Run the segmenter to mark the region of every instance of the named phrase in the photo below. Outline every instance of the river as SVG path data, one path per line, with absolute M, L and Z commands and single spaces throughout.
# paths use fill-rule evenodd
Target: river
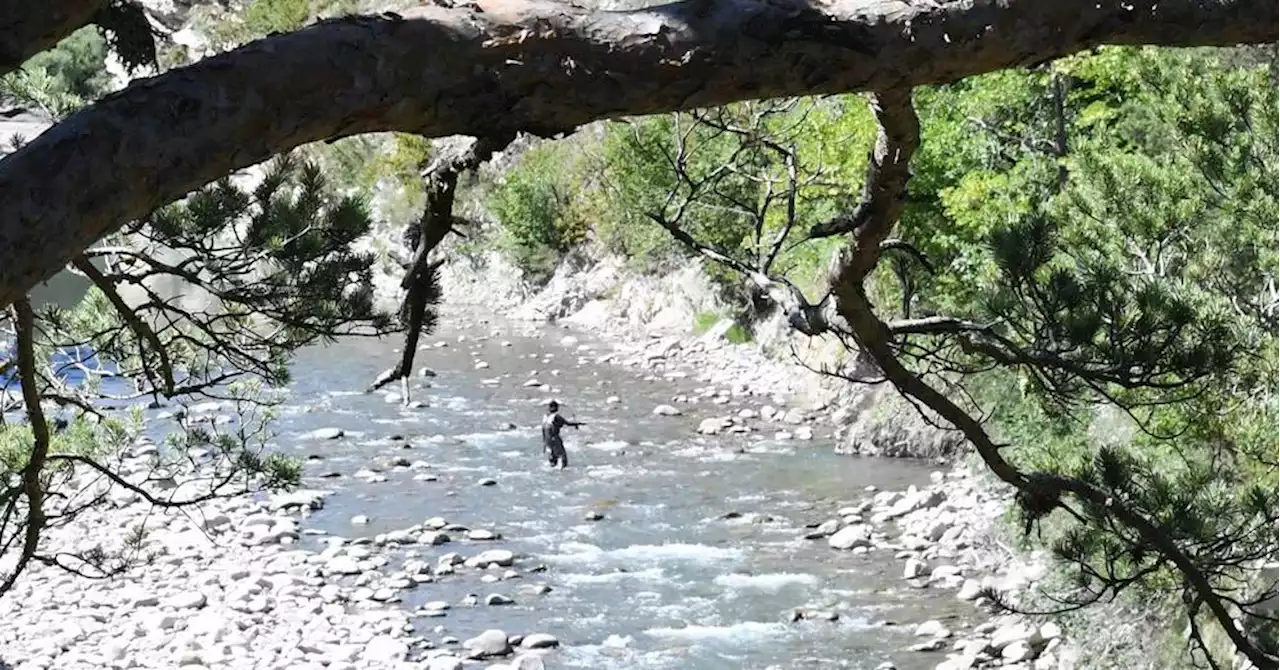
M 805 528 L 866 497 L 866 487 L 899 488 L 928 482 L 930 469 L 921 463 L 836 456 L 826 440 L 776 442 L 772 425 L 748 435 L 697 436 L 699 420 L 765 404 L 769 398 L 736 397 L 727 405 L 685 404 L 683 416 L 654 416 L 653 407 L 706 385 L 690 377 L 670 379 L 599 361 L 613 346 L 578 332 L 579 344 L 564 346 L 560 328 L 533 330 L 512 323 L 446 316 L 417 357 L 438 376 L 414 379 L 414 398 L 427 406 L 411 409 L 359 390 L 394 361 L 396 341 L 349 340 L 299 353 L 291 397 L 277 429 L 283 449 L 306 459 L 306 486 L 337 491 L 307 525 L 343 537 L 371 536 L 439 517 L 464 525 L 492 529 L 504 537 L 480 548 L 509 548 L 522 556 L 519 571 L 545 564 L 546 572 L 485 584 L 471 570 L 407 592 L 403 605 L 413 610 L 426 601 L 458 602 L 468 594 L 504 593 L 516 600 L 509 606 L 453 607 L 444 618 L 419 620 L 419 629 L 465 638 L 490 628 L 554 634 L 563 646 L 546 660 L 549 668 L 686 669 L 875 668 L 889 660 L 902 670 L 934 667 L 939 657 L 910 651 L 912 623 L 971 611 L 948 592 L 911 588 L 901 580 L 901 565 L 884 549 L 860 555 L 830 549 L 824 540 L 803 540 Z M 571 468 L 552 472 L 542 457 L 536 428 L 549 396 L 561 400 L 568 418 L 587 423 L 580 431 L 565 429 Z M 787 621 L 783 615 L 798 607 L 838 611 L 839 621 Z M 420 554 L 429 560 L 447 551 L 478 551 L 476 543 L 452 542 Z M 325 441 L 304 439 L 307 433 L 325 427 L 342 428 L 344 438 Z M 427 462 L 426 470 L 387 467 L 395 458 Z M 551 592 L 531 596 L 517 586 L 545 582 Z M 351 476 L 361 469 L 380 470 L 385 482 Z M 531 378 L 551 385 L 549 391 L 524 385 Z M 368 525 L 352 525 L 355 514 L 371 517 Z M 303 538 L 317 548 L 323 537 Z

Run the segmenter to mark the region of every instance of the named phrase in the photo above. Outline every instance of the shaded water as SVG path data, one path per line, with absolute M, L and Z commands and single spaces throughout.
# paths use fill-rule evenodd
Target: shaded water
M 413 410 L 358 391 L 395 360 L 394 341 L 348 341 L 303 352 L 296 365 L 291 405 L 279 427 L 282 445 L 307 458 L 308 486 L 337 490 L 308 525 L 345 537 L 370 536 L 440 516 L 456 524 L 493 529 L 503 535 L 501 542 L 458 542 L 419 551 L 422 558 L 503 546 L 525 556 L 517 568 L 546 564 L 547 572 L 487 585 L 465 572 L 407 592 L 405 606 L 497 592 L 513 596 L 517 604 L 504 607 L 454 607 L 446 618 L 423 620 L 422 631 L 442 624 L 448 633 L 465 639 L 487 628 L 555 634 L 565 647 L 548 661 L 551 668 L 715 669 L 748 668 L 872 668 L 889 659 L 902 669 L 934 667 L 939 656 L 903 650 L 913 642 L 908 624 L 964 611 L 951 595 L 909 588 L 901 581 L 901 565 L 883 550 L 860 556 L 829 549 L 824 541 L 800 540 L 805 524 L 827 520 L 837 507 L 860 501 L 868 484 L 890 489 L 927 482 L 929 469 L 919 464 L 836 456 L 827 442 L 774 442 L 772 425 L 751 436 L 695 436 L 699 420 L 765 404 L 765 398 L 735 398 L 730 405 L 684 405 L 685 416 L 654 417 L 652 408 L 701 385 L 692 379 L 645 381 L 641 372 L 595 361 L 612 347 L 581 337 L 589 351 L 560 345 L 564 331 L 552 329 L 520 337 L 508 323 L 443 327 L 417 359 L 439 374 L 425 385 L 416 377 L 413 397 L 429 406 Z M 565 430 L 571 468 L 551 472 L 542 457 L 536 426 L 549 396 L 562 401 L 567 417 L 588 423 L 581 431 Z M 785 622 L 782 615 L 801 606 L 836 610 L 840 621 Z M 438 481 L 415 481 L 411 471 L 385 466 L 397 457 L 428 461 Z M 321 427 L 340 427 L 348 434 L 337 441 L 309 441 L 300 435 Z M 370 483 L 350 475 L 363 467 L 383 468 L 387 482 Z M 554 589 L 546 595 L 521 595 L 517 586 L 542 580 Z M 532 377 L 553 385 L 551 392 L 523 386 Z M 369 526 L 351 526 L 355 513 L 373 517 Z M 603 521 L 583 520 L 591 509 L 605 514 Z M 483 477 L 497 479 L 495 486 L 478 486 Z M 621 396 L 621 404 L 606 404 L 609 395 Z

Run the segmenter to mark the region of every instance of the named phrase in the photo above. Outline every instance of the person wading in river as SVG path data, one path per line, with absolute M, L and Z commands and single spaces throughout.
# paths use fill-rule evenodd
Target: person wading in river
M 558 466 L 562 469 L 567 467 L 567 453 L 560 432 L 563 426 L 570 426 L 576 428 L 580 427 L 582 423 L 567 420 L 558 413 L 559 407 L 558 403 L 553 400 L 548 405 L 548 410 L 542 421 L 541 426 L 544 452 L 549 454 L 549 462 L 552 467 Z

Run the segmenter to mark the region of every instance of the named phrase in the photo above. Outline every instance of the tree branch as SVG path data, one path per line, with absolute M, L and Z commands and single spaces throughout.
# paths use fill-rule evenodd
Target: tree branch
M 0 306 L 7 305 L 56 272 L 103 235 L 220 177 L 306 142 L 393 129 L 435 137 L 458 134 L 489 136 L 522 129 L 541 134 L 564 131 L 597 119 L 713 106 L 749 99 L 887 89 L 951 81 L 975 74 L 1048 60 L 1101 44 L 1220 45 L 1273 42 L 1280 24 L 1273 0 L 1108 0 L 1084 5 L 1043 0 L 1010 0 L 1000 3 L 832 3 L 811 6 L 797 0 L 719 0 L 701 17 L 691 1 L 631 11 L 595 12 L 545 0 L 486 0 L 454 8 L 427 5 L 396 15 L 329 20 L 290 34 L 273 36 L 134 84 L 67 118 L 0 162 L 0 193 L 7 205 L 0 219 Z M 26 15 L 45 11 L 42 3 L 29 3 Z
M 163 385 L 163 390 L 166 397 L 173 397 L 176 385 L 172 366 L 167 349 L 154 331 L 124 300 L 113 283 L 83 255 L 73 261 L 73 266 L 87 277 L 104 295 L 122 319 L 138 337 L 140 341 L 146 341 L 158 358 Z M 148 379 L 152 376 L 151 369 L 144 359 L 142 368 Z M 158 386 L 153 379 L 149 379 L 153 386 Z
M 860 286 L 862 281 L 878 263 L 882 246 L 900 216 L 905 204 L 910 160 L 920 142 L 920 125 L 912 103 L 910 88 L 873 93 L 869 103 L 879 125 L 877 141 L 869 161 L 861 199 L 853 215 L 842 220 L 829 230 L 817 225 L 810 233 L 811 238 L 852 232 L 856 242 L 845 250 L 847 258 L 840 266 L 848 275 L 837 278 L 836 285 L 851 281 Z
M 475 169 L 514 140 L 514 133 L 498 137 L 477 139 L 470 147 L 458 154 L 437 156 L 423 171 L 426 195 L 426 202 L 422 216 L 415 229 L 409 230 L 415 259 L 407 267 L 401 286 L 408 291 L 401 306 L 401 319 L 406 331 L 400 359 L 396 366 L 384 372 L 365 391 L 369 393 L 397 380 L 402 381 L 401 402 L 406 405 L 410 402 L 409 378 L 411 374 L 419 337 L 424 329 L 429 333 L 434 328 L 435 314 L 431 307 L 440 297 L 436 270 L 440 263 L 428 263 L 428 257 L 454 227 L 453 209 L 458 177 L 462 172 Z
M 898 357 L 893 340 L 895 332 L 946 332 L 969 331 L 989 332 L 979 326 L 945 318 L 924 319 L 890 325 L 879 319 L 864 292 L 864 282 L 878 261 L 881 245 L 898 220 L 909 174 L 905 165 L 914 142 L 893 140 L 917 128 L 908 91 L 878 93 L 872 105 L 882 128 L 873 163 L 881 167 L 878 181 L 869 181 L 866 190 L 874 202 L 865 202 L 858 209 L 874 212 L 855 232 L 853 242 L 838 255 L 830 278 L 837 314 L 847 323 L 859 347 L 865 352 L 900 393 L 923 404 L 961 432 L 974 447 L 992 473 L 1018 490 L 1023 507 L 1042 515 L 1063 506 L 1062 497 L 1068 492 L 1104 513 L 1107 521 L 1131 530 L 1145 543 L 1176 567 L 1237 648 L 1258 668 L 1276 668 L 1277 661 L 1252 644 L 1237 627 L 1209 577 L 1161 526 L 1110 493 L 1080 479 L 1047 472 L 1022 472 L 1006 460 L 980 422 L 905 366 Z M 887 150 L 896 144 L 907 149 L 907 156 Z
M 22 299 L 13 304 L 14 319 L 18 333 L 17 344 L 17 357 L 23 400 L 33 439 L 28 461 L 21 472 L 21 489 L 27 505 L 23 544 L 16 564 L 0 584 L 0 593 L 7 593 L 38 551 L 41 534 L 46 522 L 44 506 L 45 491 L 41 480 L 50 445 L 50 432 L 41 404 L 40 391 L 37 387 L 38 382 L 34 349 L 34 314 L 28 300 Z

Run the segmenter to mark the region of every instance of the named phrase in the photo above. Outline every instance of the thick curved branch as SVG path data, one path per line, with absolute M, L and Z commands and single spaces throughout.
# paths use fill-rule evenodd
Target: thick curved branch
M 984 326 L 946 318 L 929 318 L 887 324 L 878 317 L 864 292 L 864 281 L 878 261 L 882 245 L 901 213 L 902 198 L 910 175 L 905 164 L 910 154 L 897 161 L 893 160 L 894 131 L 918 130 L 908 91 L 879 93 L 872 105 L 882 128 L 873 163 L 882 166 L 882 180 L 868 183 L 866 192 L 871 198 L 858 208 L 878 213 L 862 222 L 854 234 L 854 241 L 839 254 L 830 277 L 837 315 L 848 325 L 860 347 L 901 394 L 924 405 L 963 434 L 995 476 L 1019 490 L 1019 495 L 1044 512 L 1062 506 L 1062 496 L 1069 493 L 1107 513 L 1111 521 L 1130 530 L 1174 565 L 1227 634 L 1236 648 L 1258 668 L 1276 668 L 1277 661 L 1252 644 L 1234 624 L 1230 613 L 1208 576 L 1165 530 L 1106 491 L 1077 478 L 1042 472 L 1022 472 L 1006 460 L 979 421 L 902 364 L 895 349 L 894 336 L 906 333 L 989 332 Z M 900 145 L 909 149 L 915 146 L 910 140 Z
M 307 142 L 376 131 L 399 130 L 434 137 L 453 135 L 492 136 L 506 131 L 559 132 L 599 119 L 719 105 L 749 99 L 887 89 L 951 81 L 975 74 L 1044 61 L 1102 44 L 1219 45 L 1274 42 L 1279 22 L 1274 0 L 1106 0 L 1086 4 L 1039 0 L 934 3 L 841 1 L 810 6 L 798 0 L 725 0 L 675 3 L 628 12 L 595 12 L 548 0 L 488 0 L 455 8 L 427 5 L 403 14 L 329 20 L 294 33 L 270 37 L 134 84 L 67 118 L 0 163 L 0 306 L 7 305 L 56 272 L 100 237 L 220 177 Z
M 27 463 L 21 471 L 21 489 L 26 501 L 26 514 L 23 543 L 16 564 L 0 583 L 0 593 L 7 593 L 36 554 L 46 519 L 44 506 L 45 492 L 41 478 L 47 459 L 51 440 L 49 428 L 41 404 L 34 349 L 34 313 L 28 300 L 22 299 L 14 303 L 13 310 L 17 333 L 17 359 L 24 405 L 33 440 Z
M 920 124 L 914 108 L 910 88 L 875 92 L 871 97 L 870 105 L 879 126 L 878 137 L 869 161 L 861 199 L 853 215 L 835 226 L 835 231 L 820 230 L 820 225 L 810 232 L 810 238 L 847 233 L 853 233 L 855 243 L 848 247 L 839 267 L 841 274 L 833 283 L 837 285 L 848 283 L 860 285 L 878 262 L 883 245 L 904 209 L 910 172 L 909 163 L 920 142 Z
M 108 5 L 108 0 L 43 0 L 36 2 L 29 0 L 0 0 L 0 76 L 16 70 L 29 58 L 56 45 L 60 41 L 78 29 L 91 23 L 96 13 Z
M 945 396 L 904 367 L 894 353 L 888 337 L 889 329 L 875 314 L 861 286 L 837 286 L 837 310 L 849 324 L 860 344 L 899 392 L 918 400 L 959 430 L 973 446 L 992 473 L 1024 494 L 1057 504 L 1063 494 L 1070 493 L 1106 512 L 1119 523 L 1133 530 L 1149 546 L 1158 551 L 1176 567 L 1234 644 L 1258 668 L 1277 668 L 1277 661 L 1252 644 L 1236 626 L 1230 613 L 1209 579 L 1171 537 L 1154 523 L 1107 492 L 1081 480 L 1052 473 L 1023 473 L 1003 458 L 998 447 L 979 422 Z
M 152 328 L 127 304 L 114 285 L 105 275 L 83 255 L 73 261 L 73 266 L 82 273 L 100 290 L 122 319 L 140 340 L 146 341 L 158 358 L 163 386 L 156 384 L 154 379 L 149 379 L 154 387 L 161 388 L 167 397 L 173 397 L 176 386 L 172 365 L 167 349 Z M 152 376 L 151 367 L 144 362 L 143 371 L 148 377 Z

